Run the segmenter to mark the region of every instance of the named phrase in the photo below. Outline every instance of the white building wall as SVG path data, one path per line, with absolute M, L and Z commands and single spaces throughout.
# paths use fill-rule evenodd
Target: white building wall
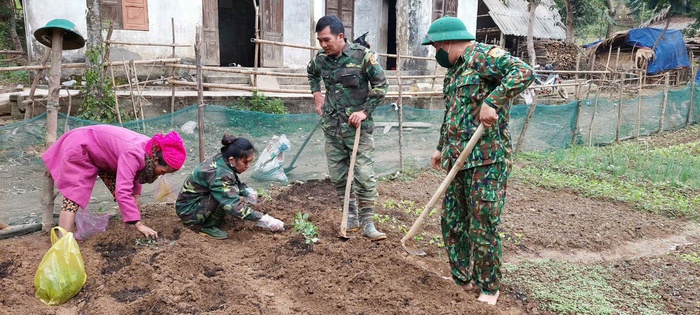
M 457 13 L 457 17 L 461 19 L 465 24 L 468 30 L 472 35 L 476 35 L 476 28 L 478 5 L 478 0 L 460 0 L 458 4 Z
M 315 32 L 313 32 L 315 25 L 313 18 L 313 5 L 312 1 L 306 0 L 286 0 L 284 3 L 284 10 L 283 39 L 284 43 L 306 46 L 315 46 Z M 310 60 L 312 51 L 305 49 L 288 47 L 284 47 L 283 52 L 283 66 L 290 68 L 304 68 Z
M 181 58 L 189 58 L 194 59 L 194 49 L 196 25 L 201 25 L 202 17 L 202 3 L 198 0 L 148 0 L 149 31 L 114 30 L 112 37 L 113 41 L 136 43 L 171 44 L 172 38 L 171 17 L 175 22 L 175 38 L 176 44 L 192 45 L 190 48 L 176 48 L 176 55 Z M 41 59 L 38 48 L 43 45 L 34 40 L 33 32 L 51 20 L 59 18 L 69 20 L 75 24 L 81 34 L 87 39 L 86 10 L 86 1 L 70 0 L 23 0 L 28 47 L 31 60 Z M 170 57 L 172 51 L 172 47 L 158 47 L 123 45 L 114 45 L 111 49 L 111 60 L 150 59 Z M 67 51 L 63 53 L 64 59 L 71 61 L 84 61 L 84 48 L 79 50 Z

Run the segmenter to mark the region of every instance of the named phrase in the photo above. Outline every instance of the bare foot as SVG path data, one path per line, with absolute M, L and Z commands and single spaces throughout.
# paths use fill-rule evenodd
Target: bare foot
M 496 305 L 498 297 L 499 297 L 500 293 L 499 291 L 496 291 L 496 293 L 492 295 L 489 295 L 482 292 L 478 298 L 478 301 L 487 303 L 489 305 Z
M 472 282 L 469 283 L 461 286 L 464 291 L 469 293 L 475 290 L 475 287 Z

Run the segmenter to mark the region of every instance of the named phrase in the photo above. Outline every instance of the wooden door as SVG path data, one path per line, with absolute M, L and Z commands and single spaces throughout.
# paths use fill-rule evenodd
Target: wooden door
M 262 0 L 261 11 L 261 35 L 262 39 L 270 41 L 281 42 L 283 41 L 283 26 L 284 12 L 283 10 L 284 0 Z M 283 51 L 282 46 L 266 44 L 261 44 L 260 61 L 261 67 L 283 67 Z
M 346 39 L 351 42 L 354 39 L 353 34 L 354 10 L 354 0 L 326 0 L 326 15 L 334 15 L 338 17 L 343 24 L 345 29 L 344 34 Z
M 202 0 L 203 7 L 202 36 L 202 47 L 201 45 L 203 65 L 207 65 L 220 66 L 219 47 L 218 9 L 218 0 Z
M 433 21 L 441 17 L 445 16 L 449 16 L 456 17 L 457 15 L 457 0 L 433 0 L 433 12 L 432 19 Z
M 149 22 L 147 0 L 122 0 L 123 29 L 128 30 L 138 30 L 149 31 Z

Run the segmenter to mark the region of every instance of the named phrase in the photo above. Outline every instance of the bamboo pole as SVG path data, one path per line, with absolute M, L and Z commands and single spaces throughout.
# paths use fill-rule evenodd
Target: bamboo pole
M 46 109 L 46 125 L 45 148 L 49 148 L 57 139 L 58 113 L 59 105 L 60 83 L 63 37 L 64 32 L 60 29 L 54 28 L 52 36 L 51 61 L 49 80 L 49 98 Z M 49 231 L 55 224 L 53 220 L 54 199 L 55 197 L 54 190 L 55 186 L 54 181 L 49 172 L 45 170 L 45 175 L 43 189 L 42 203 L 44 207 L 42 218 L 42 231 Z
M 318 51 L 319 48 L 314 46 L 298 45 L 272 41 L 260 39 L 252 38 L 251 42 L 258 44 L 265 44 L 278 46 L 285 47 L 305 49 L 309 50 Z M 407 55 L 400 56 L 405 59 L 422 60 L 430 61 L 434 61 L 434 58 L 428 57 L 415 56 Z M 377 54 L 382 57 L 392 58 L 396 58 L 398 56 L 397 54 L 379 53 Z
M 636 132 L 636 136 L 637 140 L 640 136 L 641 128 L 641 121 L 642 101 L 642 97 L 643 79 L 642 81 L 643 75 L 643 69 L 640 69 L 638 88 L 638 92 L 637 121 Z
M 254 1 L 255 17 L 255 21 L 254 25 L 255 31 L 255 37 L 254 42 L 255 40 L 254 55 L 254 68 L 255 72 L 253 75 L 253 81 L 252 83 L 253 87 L 257 87 L 257 74 L 259 63 L 260 42 L 259 21 L 260 18 L 258 1 Z
M 31 103 L 31 110 L 29 104 L 25 105 L 25 115 L 24 120 L 29 119 L 33 117 L 34 113 L 34 97 L 38 83 L 38 82 L 43 75 L 44 68 L 37 70 L 34 76 L 29 94 L 28 99 Z M 41 67 L 46 66 L 48 60 L 51 55 L 52 51 L 51 49 L 46 49 L 42 57 L 41 62 Z
M 0 72 L 14 71 L 27 70 L 40 70 L 49 69 L 49 66 L 43 65 L 36 65 L 32 66 L 24 66 L 8 67 L 4 67 L 0 68 Z M 165 59 L 161 59 L 139 60 L 134 60 L 135 64 L 144 64 L 159 63 L 164 64 L 180 62 L 180 58 L 169 58 Z M 69 63 L 61 65 L 62 69 L 70 69 L 83 68 L 85 67 L 85 63 Z M 113 65 L 121 65 L 126 61 L 117 62 L 106 62 L 104 66 Z
M 685 124 L 686 128 L 690 124 L 691 120 L 692 110 L 694 106 L 694 102 L 695 84 L 695 78 L 694 59 L 694 55 L 693 51 L 690 51 L 690 57 L 691 71 L 690 78 L 691 82 L 690 93 L 689 107 L 687 113 L 687 115 Z
M 143 107 L 143 100 L 139 82 L 138 77 L 138 73 L 136 69 L 136 67 L 132 59 L 130 62 L 130 68 L 132 71 L 134 75 L 134 79 L 136 87 L 137 95 L 137 99 L 139 107 L 141 119 L 142 127 L 142 131 L 144 134 L 146 130 L 145 125 L 145 117 Z
M 188 48 L 192 47 L 191 45 L 183 44 L 174 44 L 176 43 L 168 44 L 164 44 L 142 43 L 133 43 L 129 42 L 111 41 L 107 41 L 105 42 L 114 45 L 126 45 L 141 46 L 162 47 L 174 47 L 172 48 L 179 47 Z
M 171 85 L 171 101 L 170 105 L 171 121 L 171 128 L 175 127 L 174 126 L 174 114 L 173 116 L 175 105 L 175 101 L 176 89 L 175 85 Z M 174 18 L 171 18 L 171 26 L 172 40 L 172 44 L 175 45 L 176 38 L 175 37 L 175 31 Z M 175 58 L 176 54 L 175 46 L 173 46 L 172 49 L 171 58 Z M 170 75 L 172 77 L 174 77 L 175 73 L 175 68 L 171 68 Z
M 24 51 L 14 50 L 0 50 L 0 55 L 22 55 L 26 53 Z
M 659 124 L 659 133 L 662 133 L 664 129 L 665 112 L 667 104 L 669 88 L 669 81 L 670 79 L 669 72 L 666 72 L 664 76 L 665 77 L 665 81 L 663 99 L 660 117 Z
M 599 85 L 596 92 L 596 94 L 594 104 L 593 113 L 592 113 L 590 122 L 588 130 L 588 146 L 592 146 L 592 127 L 594 122 L 598 104 L 600 92 L 601 90 Z
M 537 95 L 536 92 L 533 96 L 533 100 L 528 111 L 524 124 L 523 128 L 520 133 L 518 137 L 518 141 L 516 146 L 515 153 L 520 153 L 523 141 L 524 141 L 526 132 L 528 128 L 530 122 L 534 114 L 536 108 L 537 100 Z
M 204 113 L 203 86 L 202 75 L 202 58 L 201 51 L 202 33 L 201 26 L 197 26 L 196 33 L 196 37 L 195 50 L 197 70 L 196 75 L 197 84 L 198 100 L 198 107 L 199 151 L 199 161 L 201 162 L 205 160 L 204 131 L 205 126 Z
M 115 105 L 115 109 L 120 126 L 122 126 L 122 118 L 120 113 L 120 109 L 118 100 L 118 96 L 116 92 L 114 71 L 113 70 L 113 66 L 109 66 L 110 69 L 112 84 L 114 91 L 113 90 Z
M 579 79 L 579 72 L 578 74 L 579 69 L 581 56 L 581 52 L 579 51 L 577 52 L 576 61 L 576 66 L 575 64 L 576 70 L 575 76 L 574 78 L 577 83 Z
M 69 126 L 68 124 L 71 110 L 72 104 L 72 97 L 69 89 L 67 88 L 66 87 L 66 91 L 68 95 L 68 106 L 67 110 L 66 115 L 64 126 L 64 133 L 69 131 Z
M 400 56 L 396 58 L 396 66 L 398 77 L 397 81 L 398 87 L 398 97 L 397 101 L 398 111 L 398 131 L 399 135 L 398 139 L 399 151 L 399 161 L 400 169 L 403 173 L 404 169 L 404 163 L 403 140 L 403 112 L 402 99 L 403 95 L 402 91 L 403 89 L 401 77 L 401 60 Z M 397 40 L 397 44 L 399 51 L 401 48 L 401 43 Z
M 134 114 L 134 119 L 138 121 L 138 113 L 136 107 L 136 103 L 133 92 L 133 88 L 131 79 L 131 75 L 127 65 L 126 62 L 123 65 L 126 77 L 129 84 L 129 90 L 132 103 L 132 107 Z
M 623 96 L 624 82 L 622 72 L 618 75 L 620 76 L 618 106 L 617 116 L 616 133 L 616 142 L 619 143 L 620 141 L 620 132 L 622 120 L 622 116 Z M 619 53 L 619 48 L 618 51 Z
M 582 112 L 581 97 L 580 93 L 581 93 L 582 86 L 580 82 L 579 85 L 576 87 L 575 94 L 577 106 L 577 110 L 575 122 L 574 129 L 572 133 L 572 144 L 576 144 L 576 137 L 580 128 L 579 128 L 581 112 Z

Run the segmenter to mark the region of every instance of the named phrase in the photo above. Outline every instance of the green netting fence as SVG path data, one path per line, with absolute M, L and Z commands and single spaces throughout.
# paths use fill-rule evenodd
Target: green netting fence
M 568 147 L 574 143 L 599 145 L 615 141 L 617 132 L 618 110 L 620 114 L 619 139 L 636 137 L 638 125 L 640 135 L 648 135 L 659 130 L 664 93 L 659 93 L 653 96 L 643 96 L 640 107 L 638 99 L 624 99 L 620 108 L 620 100 L 608 95 L 599 95 L 597 102 L 593 96 L 581 101 L 562 105 L 537 105 L 520 146 L 520 151 L 549 150 Z M 41 159 L 45 138 L 45 113 L 32 119 L 0 127 L 0 221 L 12 224 L 36 223 L 41 221 L 42 208 L 40 203 L 45 169 Z M 204 140 L 206 156 L 219 152 L 221 138 L 225 132 L 249 138 L 259 151 L 263 150 L 275 135 L 285 134 L 291 143 L 291 149 L 285 153 L 285 167 L 289 163 L 320 118 L 315 114 L 276 115 L 236 110 L 215 104 L 208 104 L 204 109 L 205 121 Z M 403 128 L 403 155 L 407 167 L 424 167 L 429 165 L 429 160 L 437 142 L 443 111 L 403 107 L 404 122 L 420 122 L 419 127 Z M 181 171 L 166 175 L 167 182 L 179 186 L 199 160 L 199 131 L 188 133 L 181 127 L 198 121 L 196 105 L 173 113 L 145 120 L 125 123 L 124 127 L 149 135 L 178 129 L 188 150 L 188 159 Z M 397 126 L 398 113 L 392 105 L 378 107 L 373 115 L 378 126 L 374 131 L 376 146 L 376 171 L 379 176 L 399 171 L 399 134 Z M 295 169 L 287 174 L 289 182 L 326 178 L 328 172 L 325 157 L 322 131 L 317 130 L 299 156 Z M 664 130 L 678 129 L 700 120 L 700 93 L 694 93 L 693 107 L 690 111 L 690 87 L 668 92 L 664 118 Z M 510 130 L 514 145 L 517 146 L 530 105 L 514 105 L 512 109 Z M 97 184 L 88 209 L 101 208 L 116 212 L 116 204 L 103 184 Z M 58 136 L 66 130 L 97 123 L 60 114 Z M 256 181 L 247 172 L 241 177 L 249 186 L 261 188 L 282 183 Z M 143 202 L 152 201 L 153 185 L 144 185 Z

